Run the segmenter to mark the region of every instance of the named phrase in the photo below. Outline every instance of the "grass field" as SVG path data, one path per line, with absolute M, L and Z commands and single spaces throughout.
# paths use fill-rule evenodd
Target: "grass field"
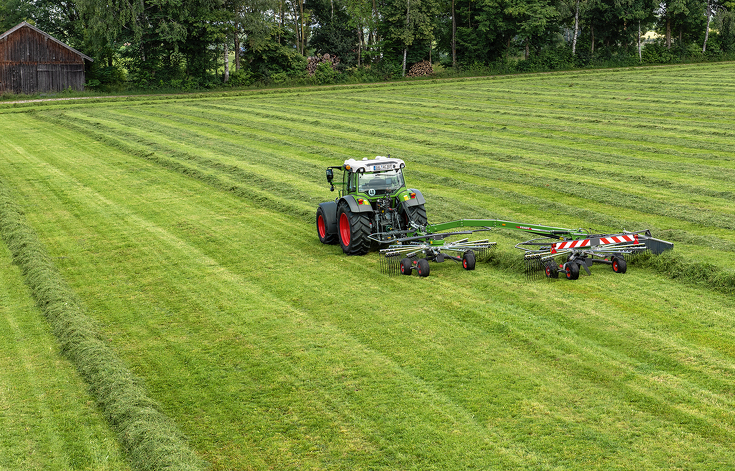
M 313 89 L 0 106 L 0 185 L 28 233 L 34 233 L 68 289 L 67 295 L 93 325 L 114 361 L 123 364 L 190 449 L 214 469 L 723 469 L 735 467 L 735 298 L 735 152 L 735 64 L 719 64 Z M 407 161 L 406 179 L 425 194 L 430 223 L 465 217 L 490 217 L 600 231 L 651 229 L 655 236 L 675 242 L 675 253 L 631 264 L 625 276 L 599 266 L 575 282 L 527 282 L 514 244 L 526 237 L 501 230 L 490 235 L 500 245 L 496 255 L 470 273 L 451 263 L 434 264 L 429 278 L 382 276 L 376 254 L 346 258 L 337 247 L 319 245 L 314 224 L 316 205 L 331 198 L 323 169 L 345 159 L 389 154 Z M 69 468 L 94 467 L 100 449 L 112 449 L 110 469 L 126 469 L 110 437 L 116 433 L 132 467 L 144 467 L 145 459 L 131 458 L 140 442 L 128 439 L 92 383 L 92 400 L 71 368 L 38 368 L 27 359 L 21 371 L 1 370 L 2 384 L 18 384 L 14 391 L 0 388 L 0 440 L 15 457 L 26 456 L 26 438 L 58 452 L 54 460 Z M 3 281 L 2 336 L 9 339 L 25 328 L 44 333 L 32 346 L 45 354 L 39 361 L 68 365 L 43 325 L 44 301 L 38 309 L 19 280 L 40 249 L 10 261 L 24 247 L 4 234 L 10 250 L 0 250 Z M 74 433 L 86 435 L 87 448 L 67 451 L 46 433 L 78 419 L 96 400 L 111 429 L 92 419 Z M 38 392 L 60 382 L 75 385 L 65 394 Z M 38 466 L 29 456 L 0 466 Z M 72 418 L 34 410 L 69 408 Z M 4 346 L 2 362 L 17 353 Z M 15 429 L 26 420 L 33 433 Z

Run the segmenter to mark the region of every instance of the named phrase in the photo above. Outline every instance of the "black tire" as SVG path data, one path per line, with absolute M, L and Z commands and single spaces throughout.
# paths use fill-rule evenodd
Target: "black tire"
M 577 280 L 579 277 L 579 266 L 578 264 L 573 262 L 569 264 L 569 262 L 565 264 L 566 277 L 570 280 Z
M 411 229 L 410 221 L 421 226 L 427 226 L 427 216 L 425 208 L 423 204 L 418 206 L 405 207 L 406 229 Z
M 544 264 L 544 268 L 545 274 L 547 278 L 553 278 L 555 279 L 559 277 L 559 274 L 558 267 L 554 261 L 552 260 L 553 261 L 549 261 Z
M 338 241 L 338 234 L 329 232 L 324 213 L 321 206 L 317 209 L 316 216 L 316 220 L 317 232 L 319 239 L 322 244 L 335 245 Z
M 615 273 L 619 273 L 622 274 L 626 273 L 627 269 L 627 265 L 626 260 L 622 257 L 613 257 L 612 262 L 612 268 Z
M 412 271 L 412 263 L 410 259 L 408 258 L 402 258 L 400 262 L 400 272 L 405 275 L 411 275 Z
M 430 267 L 429 262 L 425 259 L 423 258 L 418 260 L 417 265 L 417 271 L 419 276 L 421 277 L 425 277 L 429 276 L 430 271 Z
M 364 255 L 369 252 L 370 244 L 370 240 L 368 237 L 370 234 L 370 222 L 369 215 L 364 213 L 353 213 L 350 209 L 348 204 L 343 202 L 339 205 L 337 213 L 338 237 L 339 241 L 344 253 L 348 255 Z
M 475 268 L 476 261 L 474 253 L 472 251 L 468 251 L 463 254 L 462 261 L 462 265 L 465 270 L 474 270 Z

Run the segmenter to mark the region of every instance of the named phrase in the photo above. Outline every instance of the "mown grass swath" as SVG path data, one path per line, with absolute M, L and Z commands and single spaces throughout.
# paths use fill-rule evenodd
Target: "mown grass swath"
M 126 458 L 103 416 L 98 411 L 83 382 L 72 365 L 59 356 L 58 344 L 49 327 L 29 293 L 19 269 L 12 262 L 12 256 L 4 244 L 0 242 L 0 411 L 0 469 L 17 470 L 75 469 L 130 470 Z
M 194 450 L 217 469 L 254 468 L 404 469 L 505 468 L 625 469 L 686 467 L 710 469 L 734 467 L 733 370 L 733 207 L 735 163 L 730 154 L 735 113 L 726 106 L 735 94 L 732 64 L 561 74 L 434 83 L 387 85 L 25 107 L 0 115 L 7 129 L 0 139 L 7 150 L 0 176 L 12 184 L 28 221 L 106 339 L 188 438 Z M 463 217 L 496 218 L 601 231 L 646 229 L 676 242 L 675 253 L 641 260 L 621 276 L 599 266 L 576 282 L 526 283 L 521 255 L 511 247 L 525 236 L 497 230 L 498 249 L 472 273 L 447 263 L 435 265 L 429 278 L 381 276 L 377 256 L 344 257 L 338 247 L 319 245 L 314 226 L 315 205 L 333 197 L 324 180 L 324 168 L 344 160 L 391 153 L 407 161 L 407 183 L 425 193 L 430 223 Z
M 174 424 L 163 414 L 155 401 L 149 398 L 137 380 L 104 341 L 95 322 L 85 314 L 83 306 L 61 277 L 32 228 L 27 224 L 4 183 L 0 180 L 0 234 L 12 253 L 14 260 L 21 268 L 27 283 L 47 318 L 61 346 L 61 352 L 72 361 L 89 386 L 93 396 L 117 433 L 120 441 L 136 469 L 203 469 L 202 463 L 188 448 Z

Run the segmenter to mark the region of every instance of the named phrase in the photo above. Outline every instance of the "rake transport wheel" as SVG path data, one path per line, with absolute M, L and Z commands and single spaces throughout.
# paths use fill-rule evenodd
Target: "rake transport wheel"
M 471 251 L 467 251 L 463 253 L 462 261 L 462 265 L 465 270 L 474 270 L 475 268 L 475 263 L 476 261 L 474 253 Z
M 559 276 L 559 272 L 556 263 L 555 264 L 553 260 L 548 262 L 544 263 L 544 268 L 545 274 L 547 278 L 558 278 Z
M 318 207 L 316 214 L 316 223 L 318 236 L 321 243 L 326 244 L 333 245 L 338 242 L 338 233 L 329 233 L 323 211 L 321 207 Z
M 400 272 L 405 275 L 411 275 L 412 269 L 412 264 L 411 259 L 407 258 L 404 258 L 400 260 Z
M 353 213 L 350 209 L 348 203 L 342 203 L 338 208 L 337 214 L 338 220 L 338 231 L 339 241 L 344 253 L 348 255 L 364 255 L 369 251 L 370 245 L 370 240 L 368 237 L 370 234 L 370 222 L 368 214 L 364 213 Z
M 425 277 L 429 276 L 430 270 L 429 262 L 426 259 L 422 258 L 418 260 L 417 265 L 417 271 L 419 276 L 421 277 Z
M 567 279 L 572 280 L 577 280 L 579 277 L 579 265 L 576 263 L 567 263 L 565 266 L 565 270 Z
M 615 273 L 619 273 L 622 274 L 626 273 L 627 269 L 627 264 L 624 258 L 616 256 L 617 257 L 613 257 L 612 264 L 612 268 Z

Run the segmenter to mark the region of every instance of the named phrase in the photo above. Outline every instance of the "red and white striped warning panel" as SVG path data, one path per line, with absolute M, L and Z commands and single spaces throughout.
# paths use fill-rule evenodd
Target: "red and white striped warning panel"
M 595 243 L 595 246 L 598 246 L 614 244 L 628 243 L 632 242 L 638 245 L 638 234 L 622 234 L 612 236 L 602 237 L 599 239 L 599 243 Z M 551 254 L 555 253 L 560 250 L 580 248 L 590 247 L 592 242 L 591 239 L 585 239 L 583 240 L 578 240 L 566 241 L 559 243 L 555 243 L 551 245 Z
M 600 245 L 614 244 L 630 242 L 638 243 L 638 238 L 637 234 L 629 234 L 631 235 L 623 234 L 625 235 L 620 235 L 605 237 L 600 238 Z
M 583 240 L 578 240 L 568 241 L 557 243 L 552 244 L 551 249 L 551 253 L 555 253 L 559 250 L 568 249 L 588 247 L 592 244 L 590 239 L 585 239 Z

